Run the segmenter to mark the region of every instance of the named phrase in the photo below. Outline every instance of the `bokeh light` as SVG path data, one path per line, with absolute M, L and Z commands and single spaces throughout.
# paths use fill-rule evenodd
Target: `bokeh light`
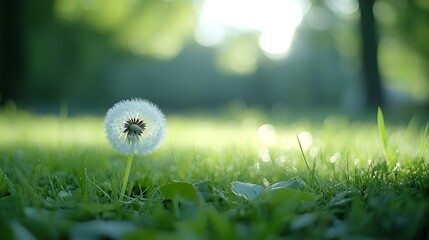
M 206 0 L 201 8 L 198 26 L 195 31 L 195 37 L 197 42 L 204 46 L 215 46 L 221 43 L 224 39 L 242 32 L 256 32 L 259 36 L 259 45 L 265 55 L 273 59 L 280 59 L 284 57 L 288 51 L 291 45 L 295 30 L 301 22 L 304 13 L 310 5 L 305 1 L 296 0 L 292 1 L 274 0 L 262 1 L 264 0 Z

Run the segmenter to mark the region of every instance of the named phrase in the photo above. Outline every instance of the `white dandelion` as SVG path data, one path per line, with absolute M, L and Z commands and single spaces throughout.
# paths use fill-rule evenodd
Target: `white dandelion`
M 146 155 L 154 151 L 160 145 L 165 134 L 165 119 L 164 114 L 160 111 L 156 105 L 146 100 L 135 98 L 137 99 L 124 100 L 117 103 L 107 111 L 104 123 L 107 137 L 111 145 L 121 153 L 128 156 L 128 161 L 120 195 L 120 200 L 122 200 L 124 195 L 131 167 L 132 160 L 134 155 Z
M 160 145 L 165 133 L 165 118 L 162 112 L 158 108 L 157 106 L 146 100 L 138 99 L 134 99 L 130 100 L 124 100 L 117 103 L 111 108 L 107 112 L 104 124 L 108 140 L 114 148 L 123 154 L 127 155 L 132 154 L 141 155 L 145 155 L 155 150 Z

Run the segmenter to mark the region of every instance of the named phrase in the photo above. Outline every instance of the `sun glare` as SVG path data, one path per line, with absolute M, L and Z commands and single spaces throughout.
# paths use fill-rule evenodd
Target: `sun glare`
M 228 35 L 246 31 L 254 31 L 260 33 L 259 46 L 267 56 L 273 59 L 278 59 L 284 57 L 287 53 L 291 45 L 295 30 L 302 20 L 304 12 L 308 9 L 308 0 L 205 0 L 200 9 L 200 16 L 199 23 L 195 31 L 195 37 L 198 43 L 204 46 L 216 46 L 221 44 Z

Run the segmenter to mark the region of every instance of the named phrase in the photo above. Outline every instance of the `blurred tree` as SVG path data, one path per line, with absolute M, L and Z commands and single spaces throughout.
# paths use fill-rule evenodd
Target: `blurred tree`
M 429 85 L 429 1 L 425 0 L 414 0 L 412 1 L 406 1 L 406 3 L 398 6 L 397 7 L 399 11 L 399 28 L 401 33 L 400 37 L 401 36 L 405 43 L 417 52 L 423 59 L 424 64 L 423 68 L 425 72 L 426 85 Z M 426 93 L 426 103 L 429 107 L 429 91 L 427 88 Z M 401 11 L 401 8 L 405 10 L 406 11 Z
M 429 1 L 425 0 L 412 0 L 410 1 L 392 1 L 391 4 L 395 7 L 397 11 L 399 16 L 398 16 L 400 36 L 409 46 L 419 52 L 425 59 L 427 64 L 429 65 Z M 429 67 L 426 69 L 429 73 Z M 427 79 L 429 80 L 429 74 Z
M 192 1 L 186 0 L 166 1 L 148 0 L 144 1 L 122 0 L 90 1 L 68 0 L 56 0 L 54 8 L 58 17 L 71 22 L 77 21 L 86 23 L 94 28 L 98 31 L 110 34 L 114 44 L 135 54 L 149 56 L 159 59 L 163 59 L 167 60 L 176 57 L 184 47 L 188 39 L 192 37 L 197 14 L 193 6 Z
M 383 81 L 389 88 L 395 91 L 400 90 L 409 94 L 411 98 L 419 102 L 425 103 L 429 103 L 429 45 L 427 44 L 429 41 L 429 1 L 423 0 L 377 0 L 374 6 L 374 12 L 381 35 L 379 52 L 380 68 L 383 75 Z
M 376 32 L 373 11 L 377 18 L 377 4 L 383 2 L 396 8 L 401 30 L 397 31 L 401 39 L 423 56 L 429 56 L 427 49 L 427 5 L 424 0 L 414 0 L 408 5 L 406 0 L 379 0 L 375 1 L 341 0 L 312 0 L 310 4 L 302 9 L 304 18 L 297 30 L 290 51 L 284 59 L 264 57 L 266 52 L 260 47 L 260 32 L 239 30 L 229 27 L 227 37 L 210 49 L 192 43 L 198 21 L 198 1 L 188 0 L 163 1 L 149 0 L 142 1 L 128 0 L 41 0 L 36 2 L 28 0 L 21 0 L 12 2 L 1 2 L 1 58 L 2 64 L 0 84 L 1 94 L 21 94 L 27 101 L 46 108 L 56 107 L 60 101 L 72 103 L 87 107 L 92 104 L 96 107 L 105 102 L 128 96 L 146 96 L 169 107 L 187 107 L 198 104 L 202 106 L 224 104 L 232 99 L 240 98 L 250 103 L 263 105 L 270 107 L 279 102 L 288 106 L 300 107 L 311 106 L 341 106 L 354 109 L 362 107 L 362 87 L 357 79 L 360 71 L 358 61 L 362 60 L 368 104 L 375 107 L 382 103 L 381 87 L 377 59 L 377 33 L 384 34 L 385 26 L 377 22 L 380 31 Z M 380 38 L 380 51 L 393 55 L 401 60 L 393 75 L 386 76 L 384 70 L 389 68 L 385 60 L 391 57 L 385 53 L 380 61 L 384 84 L 393 78 L 402 84 L 398 88 L 414 85 L 415 81 L 409 74 L 410 69 L 416 69 L 410 60 L 406 70 L 401 63 L 404 54 L 396 49 L 394 44 L 387 48 L 384 39 Z M 11 73 L 22 75 L 17 80 L 7 81 Z M 407 24 L 412 26 L 413 32 L 406 34 Z M 419 92 L 429 92 L 418 83 Z M 356 104 L 344 104 L 345 97 Z M 360 23 L 362 32 L 357 32 Z M 412 79 L 413 84 L 404 81 Z
M 378 46 L 376 31 L 375 20 L 373 12 L 374 0 L 359 0 L 359 6 L 361 15 L 360 20 L 361 31 L 362 45 L 362 52 L 361 56 L 362 66 L 362 71 L 364 79 L 366 92 L 367 103 L 369 107 L 375 107 L 383 105 L 383 99 L 378 63 L 378 58 L 377 54 Z
M 0 72 L 0 104 L 3 104 L 11 100 L 15 100 L 20 97 L 21 87 L 23 84 L 25 71 L 24 70 L 23 45 L 23 30 L 22 17 L 23 9 L 21 0 L 15 0 L 13 1 L 2 1 L 0 9 L 1 9 L 1 30 L 0 65 L 1 65 Z

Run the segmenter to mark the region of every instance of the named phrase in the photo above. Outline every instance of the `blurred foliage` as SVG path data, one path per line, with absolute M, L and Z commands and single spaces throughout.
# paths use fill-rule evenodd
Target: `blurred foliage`
M 427 44 L 429 41 L 429 2 L 424 0 L 420 0 L 406 1 L 395 1 L 391 2 L 392 6 L 396 9 L 398 15 L 400 36 L 403 40 L 404 39 L 409 46 L 417 51 L 429 62 L 429 45 Z
M 379 23 L 380 39 L 380 46 L 379 53 L 381 65 L 381 70 L 385 77 L 386 82 L 392 87 L 398 89 L 404 89 L 415 97 L 420 100 L 427 100 L 429 97 L 429 75 L 428 69 L 429 61 L 429 31 L 429 5 L 427 1 L 421 0 L 414 0 L 410 1 L 398 0 L 394 1 L 378 0 L 374 7 L 374 13 Z
M 82 21 L 94 27 L 97 31 L 112 33 L 114 41 L 122 47 L 131 51 L 136 54 L 150 55 L 156 58 L 163 59 L 170 59 L 177 56 L 192 33 L 197 16 L 191 1 L 187 0 L 171 1 L 154 1 L 110 0 L 106 1 L 96 0 L 58 0 L 55 4 L 55 11 L 59 17 L 69 21 Z
M 194 39 L 204 1 L 178 0 L 173 1 L 93 0 L 78 0 L 34 1 L 22 0 L 24 16 L 25 79 L 20 86 L 23 99 L 18 99 L 23 105 L 40 109 L 56 109 L 63 103 L 69 103 L 70 109 L 95 109 L 106 108 L 119 99 L 130 97 L 141 97 L 148 98 L 165 108 L 211 107 L 242 99 L 246 104 L 276 108 L 301 107 L 339 107 L 351 112 L 361 110 L 364 105 L 364 90 L 361 83 L 360 64 L 360 40 L 358 28 L 360 17 L 356 0 L 335 1 L 329 0 L 296 1 L 305 4 L 303 19 L 295 32 L 290 50 L 283 59 L 270 59 L 259 46 L 260 31 L 239 31 L 230 29 L 222 44 L 210 47 L 200 46 Z M 428 4 L 423 0 L 377 0 L 374 9 L 380 38 L 379 53 L 381 71 L 389 102 L 395 104 L 406 104 L 429 100 L 428 45 Z

